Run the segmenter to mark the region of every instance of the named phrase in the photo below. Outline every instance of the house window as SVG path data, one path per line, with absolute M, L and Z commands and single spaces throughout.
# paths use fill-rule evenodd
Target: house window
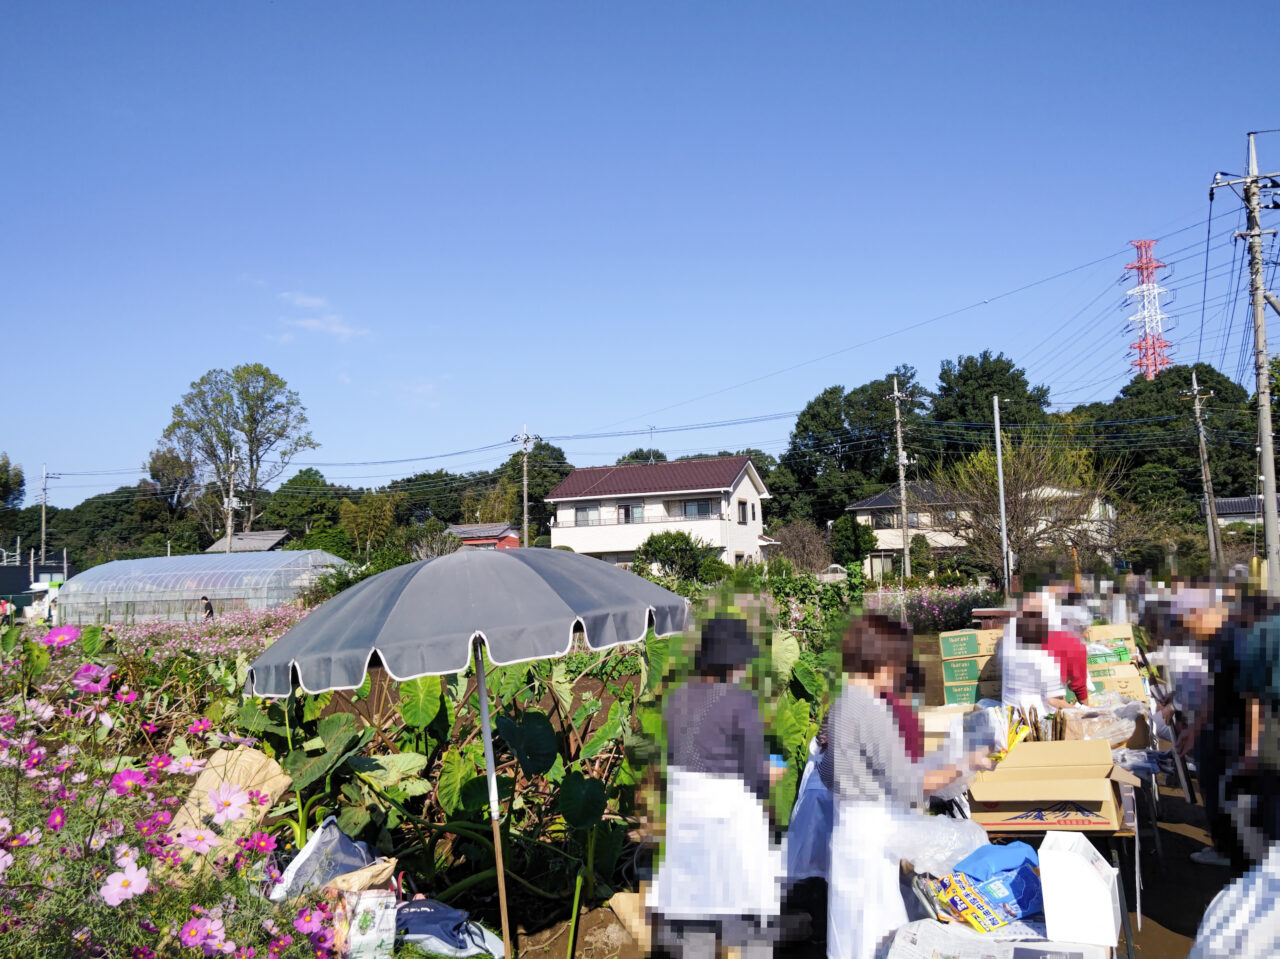
M 712 511 L 712 501 L 708 499 L 694 500 L 684 501 L 684 518 L 688 520 L 705 519 L 710 518 Z
M 893 511 L 883 511 L 873 514 L 872 521 L 873 528 L 878 529 L 896 529 L 900 527 L 900 517 L 898 513 Z
M 747 502 L 743 500 L 738 500 L 738 523 L 741 525 L 746 525 L 748 521 L 747 518 Z
M 598 506 L 580 506 L 575 508 L 575 526 L 592 526 L 599 525 L 599 510 Z
M 745 559 L 745 555 L 742 553 L 734 553 L 734 563 L 735 567 L 740 567 L 744 565 Z
M 618 507 L 618 511 L 619 523 L 626 524 L 643 523 L 643 504 L 623 504 Z
M 922 514 L 918 512 L 910 512 L 907 514 L 908 528 L 924 528 L 922 522 Z
M 751 505 L 751 520 L 754 521 L 756 520 L 756 504 L 753 502 Z

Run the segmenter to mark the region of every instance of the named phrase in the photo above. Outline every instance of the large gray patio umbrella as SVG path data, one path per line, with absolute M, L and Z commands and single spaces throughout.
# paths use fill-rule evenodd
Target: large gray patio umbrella
M 463 671 L 474 660 L 482 709 L 480 713 L 498 877 L 504 944 L 509 954 L 509 933 L 499 826 L 499 808 L 482 647 L 495 664 L 502 665 L 562 656 L 570 651 L 575 631 L 580 629 L 588 647 L 598 650 L 643 639 L 651 626 L 657 635 L 669 635 L 684 630 L 689 615 L 686 599 L 627 571 L 586 556 L 554 549 L 467 550 L 391 569 L 359 583 L 316 608 L 251 664 L 245 690 L 250 696 L 285 698 L 298 686 L 309 693 L 360 688 L 375 655 L 388 675 L 399 681 Z

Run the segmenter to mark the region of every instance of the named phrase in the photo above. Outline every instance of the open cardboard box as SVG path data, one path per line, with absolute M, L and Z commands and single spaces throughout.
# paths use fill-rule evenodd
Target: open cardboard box
M 940 655 L 943 660 L 991 655 L 996 652 L 1003 633 L 1001 629 L 974 630 L 962 630 L 939 633 L 939 645 Z
M 1113 763 L 1109 743 L 1103 740 L 1024 742 L 1015 746 L 995 770 L 978 774 L 970 783 L 971 818 L 990 831 L 1119 830 L 1124 819 L 1119 785 L 1139 785 L 1139 779 Z

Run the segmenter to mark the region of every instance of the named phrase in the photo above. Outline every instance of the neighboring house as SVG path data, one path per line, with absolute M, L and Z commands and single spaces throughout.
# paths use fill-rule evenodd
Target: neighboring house
M 1259 495 L 1234 497 L 1216 497 L 1215 502 L 1219 527 L 1233 523 L 1246 523 L 1252 525 L 1262 525 L 1262 497 Z M 1200 506 L 1201 516 L 1205 515 L 1206 507 L 1202 499 Z
M 265 530 L 233 533 L 230 552 L 261 552 L 281 549 L 290 538 L 288 530 Z M 205 550 L 206 553 L 227 552 L 225 535 Z
M 679 530 L 717 547 L 724 562 L 736 565 L 763 561 L 762 548 L 774 543 L 763 534 L 762 501 L 770 496 L 749 457 L 739 456 L 670 462 L 575 469 L 545 497 L 555 511 L 551 526 L 552 547 L 562 546 L 620 565 L 631 564 L 636 550 L 651 534 Z
M 934 551 L 956 551 L 968 544 L 963 532 L 973 514 L 955 495 L 926 482 L 907 483 L 907 529 L 903 530 L 898 486 L 894 485 L 877 494 L 846 507 L 856 520 L 871 525 L 877 541 L 877 548 L 864 562 L 864 572 L 870 580 L 879 581 L 893 577 L 894 561 L 900 561 L 903 545 L 917 535 L 923 535 Z M 1100 499 L 1088 504 L 1073 505 L 1080 493 L 1047 486 L 1034 493 L 1038 518 L 1034 539 L 1045 545 L 1065 535 L 1101 545 L 1108 542 L 1108 532 L 1115 520 L 1116 510 Z
M 876 549 L 864 560 L 863 569 L 869 580 L 880 581 L 892 577 L 895 559 L 900 560 L 905 540 L 908 545 L 914 535 L 924 535 L 932 549 L 955 550 L 964 545 L 964 541 L 942 528 L 942 524 L 954 518 L 956 506 L 953 496 L 929 483 L 915 482 L 907 484 L 907 531 L 903 532 L 899 486 L 895 485 L 846 507 L 856 521 L 870 525 L 874 532 L 877 543 Z
M 508 523 L 492 523 L 488 524 L 459 524 L 447 526 L 446 533 L 457 537 L 462 540 L 463 545 L 483 549 L 506 549 L 520 546 L 520 531 Z

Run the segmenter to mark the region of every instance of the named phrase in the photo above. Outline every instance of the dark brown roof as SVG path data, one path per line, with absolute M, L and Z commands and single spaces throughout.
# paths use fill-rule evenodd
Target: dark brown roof
M 517 535 L 513 526 L 509 523 L 489 523 L 487 524 L 455 524 L 447 527 L 446 533 L 464 540 L 475 540 L 500 539 L 509 535 Z
M 746 455 L 649 464 L 633 464 L 575 469 L 546 496 L 547 501 L 578 498 L 729 489 L 750 461 Z

